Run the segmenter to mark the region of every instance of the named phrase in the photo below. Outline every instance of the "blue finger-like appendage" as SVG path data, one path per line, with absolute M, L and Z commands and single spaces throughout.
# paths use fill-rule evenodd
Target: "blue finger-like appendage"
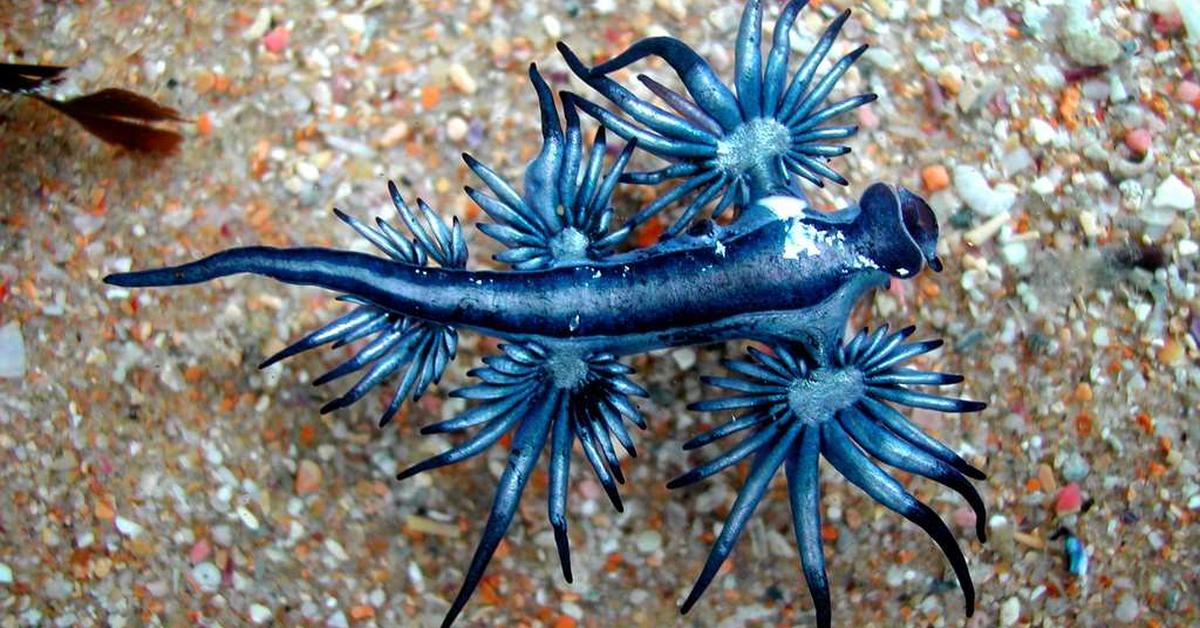
M 320 414 L 326 414 L 338 409 L 346 407 L 356 402 L 402 366 L 412 361 L 414 357 L 415 343 L 424 336 L 420 332 L 407 335 L 384 355 L 375 362 L 363 377 L 341 396 L 325 404 L 320 410 Z
M 392 259 L 406 263 L 412 263 L 412 257 L 400 249 L 392 239 L 382 232 L 335 208 L 333 212 L 337 218 L 352 228 L 361 236 Z
M 925 371 L 907 368 L 900 368 L 869 375 L 866 379 L 866 383 L 874 385 L 914 385 L 937 386 L 951 385 L 960 383 L 965 380 L 961 375 L 955 374 Z
M 470 186 L 466 186 L 464 189 L 470 198 L 491 217 L 507 227 L 512 228 L 530 236 L 540 234 L 534 242 L 544 241 L 545 237 L 544 227 L 538 221 L 528 219 L 518 210 Z
M 700 171 L 704 167 L 699 164 L 687 162 L 672 165 L 656 171 L 625 173 L 620 182 L 641 185 L 656 185 L 670 179 L 690 176 Z
M 778 111 L 781 96 L 786 85 L 788 60 L 790 53 L 790 33 L 799 12 L 808 0 L 792 0 L 783 9 L 773 31 L 772 47 L 768 57 L 763 82 L 763 116 L 774 117 Z
M 668 482 L 666 486 L 670 489 L 682 488 L 700 481 L 732 465 L 736 464 L 751 454 L 759 450 L 779 435 L 783 428 L 779 424 L 766 425 L 757 432 L 745 438 L 720 456 L 685 473 Z
M 463 153 L 462 157 L 467 165 L 488 187 L 496 196 L 498 200 L 523 216 L 529 221 L 536 221 L 540 230 L 549 233 L 553 232 L 549 225 L 543 222 L 541 216 L 530 208 L 512 186 L 493 170 L 467 153 Z
M 808 88 L 821 62 L 828 53 L 850 14 L 850 10 L 847 9 L 829 25 L 814 47 L 804 59 L 794 75 L 778 111 L 785 115 L 793 110 Z
M 805 430 L 795 453 L 786 460 L 785 468 L 794 529 L 806 583 L 813 601 L 819 628 L 830 628 L 832 615 L 830 587 L 826 570 L 821 531 L 819 461 L 821 448 L 820 429 L 810 425 Z
M 320 346 L 336 340 L 353 330 L 374 320 L 386 318 L 387 314 L 369 306 L 361 306 L 312 332 L 261 362 L 258 368 L 264 369 L 282 360 L 297 354 Z
M 710 386 L 751 394 L 771 394 L 779 391 L 779 383 L 770 383 L 766 384 L 735 378 L 716 376 L 706 376 L 701 376 L 701 381 Z M 782 384 L 786 386 L 791 382 L 785 380 Z
M 946 397 L 900 388 L 894 388 L 878 386 L 867 386 L 867 394 L 878 398 L 913 407 L 926 409 L 949 413 L 958 413 L 977 412 L 986 408 L 987 404 L 977 401 Z
M 944 462 L 933 457 L 885 429 L 880 429 L 854 408 L 845 408 L 839 414 L 843 427 L 865 451 L 886 464 L 933 480 L 959 493 L 968 503 L 976 515 L 976 534 L 981 542 L 986 542 L 986 527 L 987 517 L 986 508 L 981 497 L 965 476 Z
M 426 426 L 419 431 L 423 434 L 432 434 L 456 432 L 490 421 L 501 415 L 505 414 L 524 402 L 535 386 L 531 383 L 522 387 L 514 388 L 511 397 L 496 402 L 478 405 L 448 420 Z
M 950 448 L 925 433 L 892 407 L 869 397 L 865 397 L 859 400 L 858 407 L 869 417 L 875 420 L 908 442 L 950 465 L 972 479 L 986 479 L 986 474 L 969 464 Z
M 591 73 L 595 75 L 609 74 L 649 56 L 658 56 L 668 63 L 677 73 L 694 100 L 705 112 L 718 121 L 726 132 L 734 130 L 742 121 L 737 99 L 722 82 L 705 60 L 683 42 L 669 37 L 655 37 L 641 40 L 616 57 L 593 68 Z
M 775 416 L 763 410 L 756 410 L 735 418 L 696 436 L 684 443 L 682 447 L 685 450 L 692 450 L 711 443 L 738 432 L 759 425 Z
M 772 445 L 770 449 L 761 451 L 735 501 L 705 564 L 696 582 L 681 607 L 681 612 L 685 614 L 690 610 L 709 585 L 732 550 L 750 517 L 766 491 L 774 475 L 788 454 L 804 426 L 802 421 L 793 421 L 780 440 Z
M 676 186 L 640 211 L 627 221 L 626 225 L 640 225 L 653 216 L 688 194 L 722 175 L 717 171 L 713 170 L 699 175 Z
M 716 156 L 716 146 L 664 137 L 630 122 L 605 109 L 570 92 L 563 92 L 564 96 L 570 99 L 582 110 L 599 121 L 607 128 L 627 140 L 637 139 L 641 148 L 661 157 L 696 158 L 706 158 Z
M 744 120 L 752 120 L 763 114 L 763 90 L 761 45 L 762 29 L 762 9 L 761 0 L 750 0 L 743 11 L 735 46 L 735 84 L 739 106 Z
M 631 435 L 625 427 L 620 413 L 610 406 L 601 402 L 593 406 L 594 411 L 599 414 L 608 430 L 618 441 L 631 457 L 636 457 L 637 453 Z
M 602 125 L 598 130 L 592 144 L 582 182 L 579 188 L 575 206 L 571 208 L 573 215 L 573 222 L 577 225 L 581 223 L 583 216 L 591 205 L 601 178 L 604 159 L 607 148 L 607 130 Z M 572 98 L 567 101 L 575 102 Z
M 920 355 L 931 352 L 941 347 L 944 342 L 940 339 L 932 339 L 926 341 L 910 343 L 885 352 L 881 352 L 861 365 L 862 371 L 870 373 L 885 370 Z
M 885 337 L 878 347 L 873 350 L 864 360 L 860 366 L 865 371 L 869 371 L 880 370 L 874 365 L 885 359 L 905 340 L 917 331 L 915 326 L 911 325 L 901 329 L 894 333 Z
M 716 146 L 718 137 L 684 119 L 659 108 L 640 98 L 616 82 L 602 75 L 590 74 L 590 71 L 566 45 L 560 42 L 558 48 L 572 71 L 598 92 L 607 98 L 637 121 L 645 125 L 656 132 L 670 138 L 686 142 Z
M 766 406 L 773 403 L 786 401 L 787 395 L 777 393 L 768 395 L 736 396 L 708 399 L 696 402 L 687 406 L 692 410 L 707 412 L 734 410 L 751 407 Z
M 758 364 L 741 360 L 731 360 L 727 359 L 720 362 L 724 367 L 732 371 L 751 378 L 763 380 L 779 385 L 789 385 L 795 378 L 789 374 L 770 369 Z
M 395 329 L 377 337 L 369 343 L 355 355 L 312 381 L 313 386 L 319 386 L 359 370 L 394 348 L 405 337 L 403 330 Z
M 591 431 L 587 427 L 586 418 L 580 416 L 577 408 L 572 408 L 572 429 L 579 440 L 585 455 L 597 478 L 610 500 L 615 510 L 623 512 L 623 504 L 615 481 L 599 451 L 599 445 L 592 437 Z
M 529 66 L 529 77 L 536 91 L 541 115 L 542 135 L 542 147 L 537 157 L 526 167 L 524 177 L 524 191 L 527 202 L 538 214 L 544 224 L 551 226 L 552 230 L 560 227 L 557 211 L 559 204 L 559 179 L 564 147 L 564 138 L 552 91 L 539 73 L 535 63 Z
M 481 580 L 486 568 L 513 519 L 521 496 L 547 440 L 552 414 L 559 402 L 556 395 L 553 399 L 541 399 L 516 432 L 506 468 L 499 481 L 489 517 L 480 541 L 465 576 L 464 581 L 443 622 L 443 628 L 448 628 L 459 615 Z
M 548 517 L 554 533 L 556 547 L 564 579 L 569 583 L 573 581 L 567 527 L 566 506 L 567 500 L 570 460 L 574 438 L 565 403 L 561 399 L 555 410 L 549 469 Z
M 807 155 L 802 154 L 792 149 L 787 155 L 787 157 L 802 165 L 808 170 L 817 174 L 822 177 L 836 182 L 841 185 L 847 185 L 848 181 L 842 175 L 825 164 L 822 159 L 815 159 Z
M 966 561 L 952 533 L 941 519 L 927 506 L 908 493 L 900 483 L 877 467 L 850 441 L 849 437 L 836 421 L 830 421 L 821 425 L 825 456 L 838 471 L 876 501 L 920 526 L 935 542 L 949 561 L 955 573 L 964 596 L 967 616 L 971 616 L 974 612 L 975 596 L 973 585 Z
M 603 398 L 604 403 L 610 406 L 622 415 L 628 417 L 635 425 L 641 429 L 647 428 L 644 418 L 633 403 L 629 401 L 627 397 L 623 395 L 608 393 Z
M 792 150 L 800 155 L 829 159 L 850 153 L 852 150 L 849 146 L 839 145 L 809 144 L 803 144 Z
M 506 414 L 492 421 L 463 443 L 447 451 L 422 461 L 400 472 L 397 476 L 397 480 L 404 480 L 419 473 L 449 465 L 465 460 L 481 453 L 501 438 L 517 422 L 525 415 L 526 406 L 530 404 L 527 397 L 524 403 L 515 404 Z
M 638 79 L 653 93 L 661 99 L 684 118 L 713 137 L 722 137 L 726 134 L 718 122 L 686 97 L 643 74 L 639 74 Z
M 834 67 L 824 76 L 820 80 L 798 106 L 784 118 L 785 125 L 790 127 L 795 124 L 802 121 L 813 111 L 816 106 L 827 98 L 843 75 L 858 58 L 868 49 L 868 45 L 862 45 L 846 55 L 836 63 Z
M 804 119 L 799 119 L 797 123 L 789 126 L 790 133 L 795 134 L 807 131 L 829 120 L 859 107 L 877 100 L 877 95 L 872 93 L 865 93 L 838 102 L 823 109 Z
M 714 200 L 721 191 L 725 189 L 728 178 L 724 174 L 713 181 L 691 201 L 685 209 L 666 232 L 669 236 L 674 237 L 684 230 L 700 210 Z
M 638 144 L 638 140 L 634 139 L 627 143 L 614 162 L 612 167 L 600 186 L 594 198 L 589 201 L 588 208 L 590 216 L 597 216 L 608 207 L 616 188 L 631 157 Z
M 583 156 L 583 141 L 579 116 L 575 104 L 567 99 L 562 99 L 564 119 L 566 128 L 565 135 L 563 162 L 558 181 L 560 203 L 565 208 L 571 208 L 575 207 L 579 173 Z

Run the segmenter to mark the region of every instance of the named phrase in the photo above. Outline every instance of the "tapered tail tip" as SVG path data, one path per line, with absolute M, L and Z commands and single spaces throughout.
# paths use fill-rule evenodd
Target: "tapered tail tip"
M 104 276 L 103 282 L 109 285 L 124 287 L 138 287 L 134 281 L 134 277 L 137 273 L 115 273 Z

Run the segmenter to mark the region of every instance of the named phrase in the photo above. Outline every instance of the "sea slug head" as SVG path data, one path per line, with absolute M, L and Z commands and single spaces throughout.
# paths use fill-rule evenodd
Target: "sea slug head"
M 783 257 L 821 256 L 826 249 L 842 249 L 851 254 L 856 266 L 881 270 L 895 277 L 903 279 L 914 277 L 926 264 L 937 273 L 943 268 L 936 252 L 939 230 L 935 214 L 924 200 L 906 188 L 877 183 L 868 188 L 857 205 L 833 212 L 816 211 L 803 197 L 790 195 L 771 196 L 757 201 L 775 218 L 790 223 L 783 251 Z
M 927 265 L 937 273 L 943 268 L 936 252 L 939 230 L 935 214 L 924 200 L 904 187 L 877 183 L 872 185 L 862 194 L 856 213 L 852 207 L 848 212 L 853 214 L 851 225 L 847 230 L 847 238 L 860 253 L 873 261 L 881 269 L 895 277 L 905 279 L 913 277 Z

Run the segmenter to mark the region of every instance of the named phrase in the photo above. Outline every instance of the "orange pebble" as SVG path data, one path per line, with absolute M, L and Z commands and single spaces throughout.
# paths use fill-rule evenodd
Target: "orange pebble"
M 937 164 L 925 167 L 922 171 L 921 176 L 925 190 L 932 193 L 942 190 L 948 187 L 950 182 L 948 171 L 943 165 Z
M 422 88 L 421 93 L 421 98 L 422 106 L 426 109 L 431 109 L 437 105 L 440 101 L 440 88 L 430 85 Z
M 212 131 L 213 125 L 211 118 L 208 113 L 202 113 L 197 120 L 197 131 L 200 135 L 205 136 L 209 135 Z

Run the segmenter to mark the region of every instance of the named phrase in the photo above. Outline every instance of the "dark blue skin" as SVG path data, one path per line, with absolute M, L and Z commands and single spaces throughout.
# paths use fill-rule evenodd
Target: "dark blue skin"
M 334 211 L 387 257 L 327 249 L 250 247 L 229 250 L 180 266 L 108 276 L 105 282 L 126 287 L 178 286 L 246 272 L 337 291 L 357 308 L 264 361 L 263 366 L 317 346 L 369 339 L 353 357 L 314 381 L 317 385 L 363 370 L 362 378 L 321 412 L 348 406 L 391 377 L 400 380 L 379 424 L 390 422 L 406 398 L 417 398 L 437 380 L 455 353 L 458 329 L 504 339 L 500 352 L 469 373 L 481 382 L 450 394 L 480 402 L 452 420 L 425 427 L 422 433 L 476 431 L 460 445 L 402 471 L 400 479 L 475 456 L 512 432 L 512 446 L 482 538 L 444 623 L 452 624 L 471 596 L 515 514 L 521 495 L 542 451 L 549 445 L 549 514 L 565 579 L 572 580 L 566 512 L 570 458 L 575 440 L 616 509 L 623 509 L 616 485 L 624 481 L 615 444 L 637 455 L 626 422 L 646 427 L 632 397 L 647 396 L 618 358 L 663 348 L 740 339 L 760 340 L 769 350 L 749 349 L 749 359 L 725 362 L 735 377 L 704 378 L 735 395 L 692 404 L 727 421 L 685 443 L 690 450 L 743 431 L 749 434 L 726 452 L 667 484 L 671 489 L 690 485 L 753 455 L 750 473 L 682 610 L 687 613 L 714 578 L 777 471 L 785 470 L 801 562 L 821 627 L 831 625 L 831 605 L 820 532 L 818 460 L 822 455 L 857 487 L 926 530 L 949 560 L 972 613 L 975 597 L 965 559 L 946 524 L 871 459 L 934 480 L 961 494 L 975 511 L 982 542 L 987 511 L 969 480 L 984 475 L 903 417 L 892 403 L 953 413 L 979 411 L 984 404 L 909 389 L 957 384 L 962 377 L 901 367 L 903 363 L 939 347 L 940 341 L 907 342 L 914 329 L 865 331 L 843 344 L 842 335 L 851 310 L 868 290 L 917 275 L 926 265 L 939 272 L 936 217 L 922 199 L 902 188 L 872 184 L 857 205 L 830 214 L 811 210 L 798 183 L 847 182 L 825 162 L 850 150 L 830 142 L 851 136 L 856 128 L 825 123 L 876 98 L 872 93 L 825 105 L 838 79 L 866 47 L 853 51 L 818 79 L 816 71 L 849 13 L 839 16 L 788 80 L 788 34 L 804 1 L 783 8 L 765 65 L 760 47 L 762 4 L 751 0 L 743 16 L 737 44 L 735 96 L 696 52 L 671 37 L 646 40 L 593 69 L 560 43 L 570 69 L 630 118 L 564 91 L 562 120 L 550 89 L 534 67 L 529 71 L 542 114 L 542 150 L 526 169 L 523 193 L 469 155 L 466 162 L 488 189 L 465 191 L 495 221 L 478 227 L 507 248 L 494 257 L 511 271 L 471 271 L 461 225 L 447 224 L 420 200 L 414 212 L 390 183 L 392 199 L 410 236 L 380 218 L 373 227 Z M 662 57 L 678 74 L 689 95 L 679 94 L 643 76 L 643 81 L 673 112 L 641 99 L 605 75 L 649 56 Z M 616 227 L 611 198 L 618 184 L 656 184 L 681 181 Z M 647 249 L 619 251 L 635 227 L 690 196 L 662 242 Z M 637 148 L 672 162 L 658 172 L 628 173 L 624 169 Z M 589 151 L 584 151 L 579 109 L 603 123 Z M 629 141 L 605 173 L 606 129 Z M 696 216 L 710 205 L 714 217 L 733 207 L 737 218 L 726 227 Z
M 675 346 L 743 338 L 770 340 L 804 336 L 817 346 L 836 347 L 850 309 L 866 290 L 888 281 L 887 267 L 898 277 L 911 277 L 924 265 L 924 257 L 915 241 L 906 232 L 898 198 L 888 186 L 878 185 L 867 192 L 865 212 L 856 207 L 823 216 L 814 212 L 780 219 L 763 206 L 756 207 L 765 217 L 751 228 L 727 229 L 708 223 L 704 235 L 686 235 L 663 245 L 595 261 L 581 261 L 537 271 L 509 272 L 417 267 L 370 255 L 326 249 L 249 247 L 229 250 L 181 266 L 108 277 L 108 283 L 131 287 L 193 284 L 239 273 L 260 274 L 288 283 L 317 286 L 355 296 L 400 315 L 446 324 L 515 342 L 532 342 L 619 355 L 635 354 Z M 844 239 L 842 247 L 818 241 L 821 251 L 791 258 L 784 255 L 789 229 L 796 223 L 811 225 L 816 232 Z M 915 212 L 930 211 L 907 191 Z M 775 200 L 802 207 L 802 200 L 778 196 Z M 855 256 L 865 257 L 879 266 L 863 267 Z M 878 232 L 895 234 L 879 246 Z

